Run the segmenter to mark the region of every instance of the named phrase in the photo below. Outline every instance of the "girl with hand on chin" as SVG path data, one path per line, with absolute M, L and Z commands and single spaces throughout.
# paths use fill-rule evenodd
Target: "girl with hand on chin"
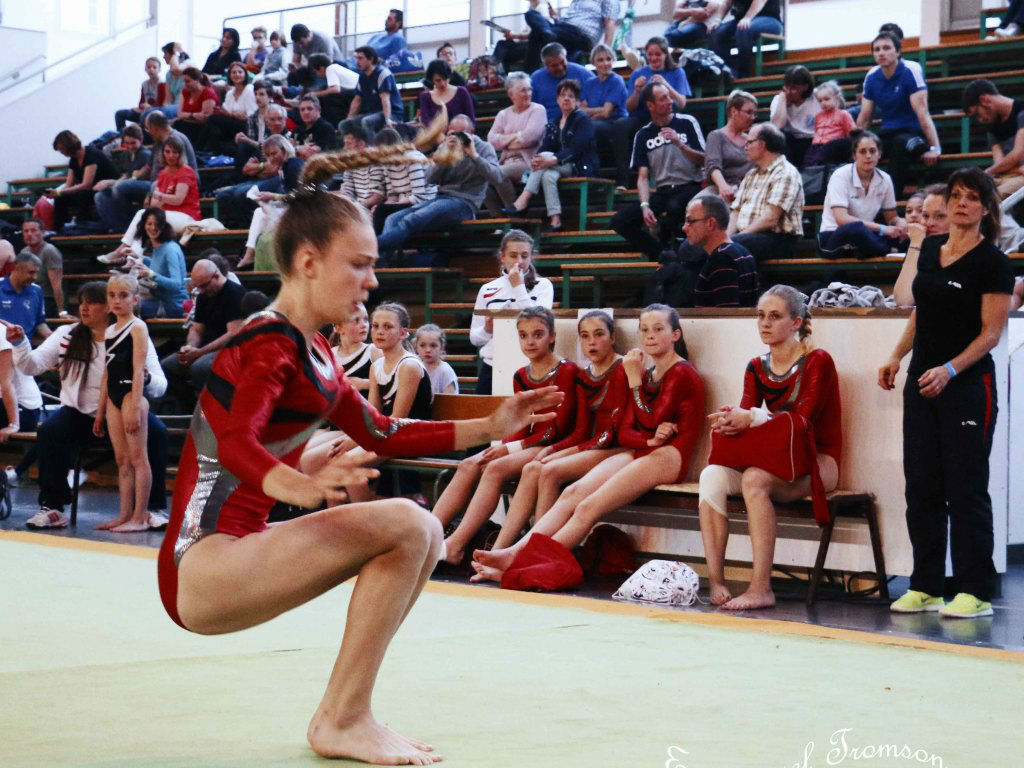
M 685 358 L 686 349 L 677 312 L 665 305 L 653 304 L 644 309 L 640 317 L 641 348 L 631 349 L 622 362 L 630 392 L 628 412 L 618 434 L 618 444 L 630 450 L 607 457 L 580 479 L 566 488 L 556 502 L 526 535 L 515 544 L 503 549 L 475 550 L 473 566 L 479 578 L 500 581 L 533 536 L 546 536 L 569 551 L 581 543 L 602 517 L 639 497 L 659 484 L 680 482 L 686 477 L 693 450 L 703 425 L 704 405 L 704 386 L 697 371 Z M 652 358 L 653 366 L 644 370 L 644 354 Z
M 513 388 L 516 393 L 553 385 L 565 397 L 555 410 L 553 421 L 535 427 L 529 426 L 506 438 L 502 444 L 494 446 L 461 462 L 453 479 L 434 505 L 433 514 L 446 526 L 460 511 L 465 510 L 458 527 L 445 541 L 444 561 L 455 566 L 462 562 L 466 547 L 479 529 L 494 512 L 504 483 L 519 476 L 524 466 L 546 446 L 556 443 L 570 432 L 576 416 L 577 406 L 575 387 L 578 368 L 575 364 L 554 354 L 555 322 L 551 311 L 542 307 L 529 307 L 521 312 L 516 322 L 521 350 L 530 362 L 514 374 Z

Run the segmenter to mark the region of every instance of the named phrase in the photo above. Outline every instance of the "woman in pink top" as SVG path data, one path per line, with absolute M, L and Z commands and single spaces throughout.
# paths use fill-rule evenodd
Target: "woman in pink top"
M 846 111 L 841 89 L 835 80 L 823 83 L 814 89 L 814 95 L 821 109 L 814 117 L 815 131 L 811 146 L 804 158 L 804 167 L 815 165 L 848 163 L 850 159 L 852 149 L 849 136 L 856 126 L 852 116 Z
M 540 145 L 547 122 L 546 112 L 542 105 L 531 101 L 532 89 L 530 77 L 522 72 L 512 72 L 506 78 L 506 89 L 512 105 L 501 110 L 496 117 L 487 139 L 499 154 L 499 162 L 507 180 L 496 188 L 503 205 L 499 205 L 493 188 L 489 186 L 485 204 L 493 214 L 502 207 L 511 205 L 516 196 L 513 183 L 521 180 L 524 172 L 530 168 L 530 164 Z

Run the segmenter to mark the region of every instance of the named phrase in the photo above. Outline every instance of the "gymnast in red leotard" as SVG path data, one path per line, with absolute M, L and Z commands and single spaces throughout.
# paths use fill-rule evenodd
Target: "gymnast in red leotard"
M 678 313 L 665 305 L 655 304 L 643 309 L 640 318 L 640 332 L 643 349 L 633 349 L 624 358 L 623 365 L 631 392 L 629 412 L 617 436 L 619 444 L 630 449 L 604 459 L 579 480 L 568 486 L 555 503 L 527 534 L 514 545 L 500 550 L 475 550 L 473 566 L 480 578 L 499 581 L 533 533 L 544 534 L 570 550 L 582 542 L 594 525 L 605 515 L 637 498 L 659 484 L 680 482 L 686 475 L 693 450 L 704 424 L 704 386 L 699 374 L 686 359 Z M 643 359 L 645 352 L 653 359 L 654 366 L 644 372 Z
M 386 648 L 433 570 L 442 548 L 442 530 L 436 519 L 410 501 L 399 498 L 345 505 L 344 486 L 364 483 L 378 472 L 327 444 L 305 451 L 306 440 L 327 417 L 365 448 L 392 456 L 468 447 L 487 442 L 551 417 L 532 413 L 556 406 L 562 396 L 551 387 L 518 394 L 487 418 L 453 422 L 422 422 L 388 419 L 370 406 L 343 377 L 319 328 L 326 324 L 346 322 L 377 283 L 373 271 L 378 252 L 371 223 L 363 207 L 322 191 L 316 184 L 354 162 L 350 155 L 317 157 L 306 164 L 305 180 L 278 225 L 275 245 L 283 281 L 277 299 L 267 311 L 252 316 L 215 359 L 208 385 L 201 394 L 180 464 L 171 519 L 157 562 L 161 597 L 170 617 L 185 629 L 204 634 L 228 633 L 257 625 L 312 599 L 356 575 L 341 647 L 321 702 L 310 723 L 306 737 L 317 754 L 391 765 L 426 765 L 440 760 L 428 745 L 402 737 L 374 719 L 369 702 Z M 311 509 L 326 503 L 329 508 L 268 527 L 266 517 L 275 500 Z

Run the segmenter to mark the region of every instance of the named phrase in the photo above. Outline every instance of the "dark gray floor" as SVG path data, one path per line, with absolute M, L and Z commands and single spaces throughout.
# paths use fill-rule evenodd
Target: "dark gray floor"
M 896 615 L 887 610 L 886 604 L 874 599 L 855 600 L 825 589 L 813 607 L 806 607 L 801 585 L 780 581 L 776 586 L 778 605 L 772 610 L 750 612 L 742 615 L 805 623 L 836 628 L 868 631 L 880 634 L 1024 652 L 1024 563 L 1012 564 L 1002 580 L 1002 596 L 993 601 L 995 616 L 971 620 L 940 619 L 936 614 Z M 81 494 L 77 529 L 46 531 L 49 535 L 126 543 L 158 547 L 162 539 L 162 532 L 119 534 L 93 530 L 95 525 L 113 516 L 118 505 L 114 489 L 99 489 L 86 486 Z M 0 521 L 0 529 L 25 530 L 24 522 L 37 511 L 35 485 L 24 484 L 12 490 L 14 509 L 9 519 Z M 614 578 L 588 584 L 576 593 L 584 597 L 608 600 L 622 579 Z M 907 588 L 907 578 L 894 578 L 890 584 L 890 592 L 896 597 Z M 714 611 L 711 606 L 698 604 L 685 610 Z M 440 576 L 445 581 L 466 581 L 462 577 Z

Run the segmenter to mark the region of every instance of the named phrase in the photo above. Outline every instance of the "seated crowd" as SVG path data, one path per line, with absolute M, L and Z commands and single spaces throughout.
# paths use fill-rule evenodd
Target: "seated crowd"
M 946 183 L 919 189 L 898 213 L 918 162 L 934 166 L 941 153 L 921 67 L 901 60 L 902 33 L 888 25 L 876 36 L 859 104 L 847 111 L 841 88 L 800 66 L 789 67 L 766 122 L 757 122 L 758 98 L 739 89 L 726 99 L 724 126 L 703 125 L 685 110 L 691 89 L 669 46 L 704 42 L 748 72 L 755 34 L 781 32 L 778 0 L 679 2 L 666 37 L 651 38 L 628 82 L 612 71 L 616 2 L 574 0 L 559 18 L 545 18 L 532 1 L 525 35 L 508 34 L 498 57 L 504 63 L 524 60 L 533 73 L 510 71 L 505 82 L 511 104 L 499 113 L 485 139 L 477 135 L 474 96 L 451 66 L 455 50 L 446 43 L 427 68 L 416 121 L 408 122 L 396 76 L 380 61 L 405 47 L 401 11 L 390 11 L 384 30 L 346 61 L 331 37 L 295 24 L 289 61 L 285 34 L 257 27 L 244 61 L 237 30 L 228 28 L 200 71 L 175 42 L 164 46 L 165 80 L 157 58 L 148 58 L 138 106 L 116 113 L 117 141 L 86 145 L 67 129 L 52 144 L 69 161 L 64 185 L 47 190 L 21 228 L 22 252 L 0 250 L 5 263 L 0 289 L 0 365 L 5 423 L 0 438 L 37 429 L 36 449 L 8 473 L 16 481 L 38 462 L 40 510 L 31 527 L 66 527 L 67 475 L 76 451 L 93 439 L 109 435 L 119 471 L 120 513 L 101 527 L 125 533 L 164 525 L 167 430 L 146 399 L 170 396 L 185 413 L 208 382 L 215 355 L 269 299 L 244 289 L 221 254 L 206 253 L 188 269 L 179 239 L 188 229 L 214 226 L 201 212 L 199 159 L 227 155 L 235 177 L 215 193 L 220 223 L 248 228 L 249 238 L 236 268 L 275 269 L 273 232 L 307 161 L 333 149 L 402 153 L 402 162 L 344 166 L 327 188 L 361 206 L 374 229 L 382 264 L 396 262 L 411 239 L 476 218 L 482 207 L 514 218 L 529 216 L 531 199 L 542 192 L 550 230 L 562 229 L 559 178 L 601 176 L 600 153 L 614 160 L 614 182 L 625 191 L 635 173 L 637 200 L 616 210 L 610 227 L 649 261 L 660 262 L 639 320 L 641 346 L 619 355 L 611 316 L 592 310 L 577 323 L 585 367 L 554 355 L 553 285 L 532 265 L 538 245 L 521 229 L 507 231 L 498 250 L 498 277 L 479 288 L 476 310 L 516 309 L 519 344 L 529 363 L 513 376 L 515 391 L 555 385 L 565 395 L 552 416 L 463 461 L 433 510 L 444 525 L 463 517 L 446 539 L 446 562 L 471 561 L 477 578 L 516 588 L 534 587 L 530 568 L 579 546 L 599 519 L 656 487 L 686 479 L 697 439 L 709 421 L 718 442 L 756 434 L 771 447 L 770 425 L 784 412 L 814 428 L 817 458 L 805 474 L 788 482 L 755 465 L 712 461 L 700 474 L 700 521 L 714 604 L 737 611 L 774 605 L 770 579 L 776 532 L 774 505 L 839 488 L 842 438 L 838 375 L 830 354 L 813 346 L 807 296 L 786 285 L 762 289 L 763 261 L 794 255 L 805 230 L 805 180 L 809 167 L 828 169 L 816 248 L 826 258 L 906 256 L 894 292 L 897 304 L 916 308 L 890 361 L 880 361 L 879 385 L 889 390 L 907 353 L 913 375 L 904 392 L 908 525 L 915 556 L 911 590 L 892 605 L 895 611 L 936 611 L 942 604 L 947 505 L 961 594 L 941 611 L 950 616 L 985 616 L 993 590 L 992 512 L 986 489 L 992 420 L 978 410 L 992 397 L 991 350 L 1024 291 L 1005 254 L 1024 240 L 1010 213 L 1024 182 L 1024 103 L 1002 95 L 988 79 L 971 82 L 963 92 L 964 111 L 988 127 L 992 165 L 955 171 Z M 433 395 L 458 392 L 458 379 L 445 357 L 445 331 L 431 324 L 413 331 L 406 308 L 387 302 L 332 329 L 336 362 L 375 407 L 393 418 L 429 418 Z M 689 360 L 675 306 L 756 307 L 757 333 L 767 349 L 746 366 L 741 403 L 706 414 L 699 360 Z M 107 283 L 88 282 L 77 291 L 78 322 L 50 331 L 45 318 L 66 315 L 62 256 L 45 235 L 93 220 L 122 239 L 100 262 L 117 267 Z M 733 597 L 724 580 L 728 495 L 744 497 L 753 552 L 753 575 L 747 591 Z M 190 319 L 185 344 L 159 360 L 145 324 L 135 316 Z M 493 390 L 493 320 L 474 314 L 469 338 L 479 350 L 478 395 Z M 471 543 L 509 480 L 519 481 L 495 547 L 472 552 Z M 33 375 L 59 369 L 61 408 L 40 422 L 41 397 Z M 950 440 L 953 413 L 986 426 L 971 440 Z M 957 468 L 950 499 L 930 481 L 938 467 Z M 425 154 L 404 141 L 436 129 L 437 148 Z M 416 495 L 418 484 L 397 472 L 398 492 Z M 347 491 L 354 500 L 373 493 L 363 485 Z M 593 71 L 569 58 L 589 58 Z

